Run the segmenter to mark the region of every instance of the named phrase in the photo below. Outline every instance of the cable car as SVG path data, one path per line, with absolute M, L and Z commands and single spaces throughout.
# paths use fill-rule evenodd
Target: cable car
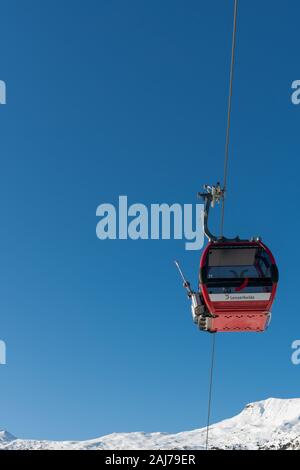
M 191 289 L 190 284 L 185 278 L 177 260 L 175 263 L 183 280 L 183 284 L 191 301 L 191 307 L 193 320 L 201 330 L 209 332 L 264 332 L 271 321 L 271 308 L 275 298 L 279 276 L 278 269 L 274 258 L 268 247 L 258 238 L 253 238 L 249 240 L 242 240 L 238 237 L 229 240 L 223 236 L 217 237 L 212 234 L 208 227 L 209 208 L 224 199 L 224 191 L 218 182 L 216 186 L 205 186 L 206 192 L 199 194 L 205 201 L 203 224 L 204 232 L 209 241 L 201 257 L 199 276 L 199 290 L 195 292 Z
M 270 250 L 259 239 L 254 241 L 220 242 L 210 242 L 202 254 L 200 265 L 199 286 L 203 302 L 206 308 L 198 322 L 201 329 L 212 332 L 223 331 L 223 332 L 248 331 L 262 332 L 268 327 L 271 317 L 271 308 L 275 297 L 278 280 L 278 270 L 273 256 Z

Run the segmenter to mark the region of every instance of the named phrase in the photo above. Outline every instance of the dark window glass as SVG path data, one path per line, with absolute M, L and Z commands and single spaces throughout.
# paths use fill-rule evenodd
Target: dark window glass
M 239 249 L 235 248 L 231 249 L 212 249 L 209 251 L 208 264 L 210 267 L 233 266 L 245 266 L 254 265 L 255 256 L 258 250 L 255 246 L 255 248 L 249 248 Z
M 251 248 L 246 247 L 244 248 L 227 248 L 215 249 L 213 248 L 209 251 L 206 270 L 206 282 L 211 292 L 233 292 L 239 290 L 239 286 L 243 286 L 243 280 L 248 279 L 249 283 L 241 290 L 244 292 L 271 292 L 271 261 L 269 256 L 262 248 L 258 247 Z

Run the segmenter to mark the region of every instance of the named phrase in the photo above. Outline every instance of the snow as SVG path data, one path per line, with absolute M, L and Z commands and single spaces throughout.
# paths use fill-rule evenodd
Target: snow
M 238 449 L 293 448 L 300 448 L 300 399 L 281 399 L 269 398 L 269 399 L 248 404 L 238 415 L 215 424 L 211 426 L 209 443 L 211 448 L 227 449 L 231 448 Z M 158 449 L 188 449 L 193 450 L 205 448 L 206 428 L 172 434 L 159 432 L 153 433 L 136 432 L 126 433 L 115 433 L 91 440 L 83 441 L 43 441 L 19 439 L 4 430 L 0 430 L 0 449 L 32 449 L 69 450 L 73 449 L 92 450 L 100 450 L 104 449 L 115 450 L 145 449 L 149 450 Z
M 5 430 L 1 430 L 0 428 L 0 443 L 4 442 L 5 443 L 12 441 L 16 439 L 17 438 Z

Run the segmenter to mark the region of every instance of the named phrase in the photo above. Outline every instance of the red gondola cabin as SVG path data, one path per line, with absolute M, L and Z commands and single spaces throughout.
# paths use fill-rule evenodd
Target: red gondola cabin
M 200 265 L 200 288 L 207 311 L 206 330 L 212 332 L 247 332 L 251 331 L 262 332 L 267 328 L 271 317 L 271 309 L 275 296 L 278 280 L 278 270 L 273 256 L 269 249 L 259 240 L 258 241 L 216 242 L 210 242 L 203 253 Z

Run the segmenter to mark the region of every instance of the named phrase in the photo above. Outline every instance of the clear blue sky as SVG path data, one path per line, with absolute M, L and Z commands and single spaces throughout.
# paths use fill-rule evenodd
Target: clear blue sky
M 211 336 L 198 332 L 191 321 L 189 306 L 172 260 L 180 259 L 190 280 L 196 283 L 200 252 L 185 252 L 183 241 L 101 241 L 96 238 L 96 207 L 103 202 L 117 203 L 118 194 L 127 194 L 130 202 L 192 203 L 204 183 L 214 183 L 222 177 L 233 2 L 189 0 L 71 1 L 4 0 L 1 5 L 0 34 L 1 79 L 7 82 L 7 105 L 0 107 L 1 138 L 0 143 L 1 257 L 0 338 L 7 342 L 8 364 L 0 367 L 0 426 L 21 437 L 53 439 L 85 439 L 119 431 L 181 431 L 203 426 L 206 420 L 207 391 Z M 292 80 L 300 79 L 299 58 L 299 2 L 295 0 L 267 2 L 240 2 L 233 104 L 226 226 L 227 235 L 248 236 L 259 233 L 277 256 L 281 279 L 271 327 L 265 334 L 226 334 L 217 336 L 216 378 L 213 401 L 213 421 L 235 414 L 248 402 L 271 397 L 299 397 L 300 368 L 291 365 L 291 341 L 300 338 L 298 267 L 300 250 L 290 243 L 299 234 L 299 136 L 300 108 L 290 102 Z

